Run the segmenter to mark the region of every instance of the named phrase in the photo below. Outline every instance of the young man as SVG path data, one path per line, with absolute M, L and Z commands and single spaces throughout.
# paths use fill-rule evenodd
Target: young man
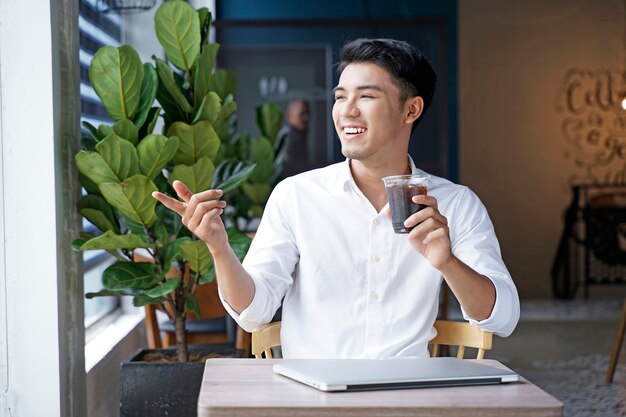
M 427 343 L 435 334 L 433 323 L 437 315 L 441 279 L 445 280 L 459 301 L 465 317 L 485 330 L 504 336 L 511 333 L 519 319 L 519 301 L 516 289 L 502 259 L 492 224 L 481 201 L 468 188 L 428 174 L 416 168 L 407 153 L 411 131 L 431 102 L 436 79 L 434 71 L 420 52 L 406 42 L 384 39 L 358 39 L 342 47 L 339 82 L 334 91 L 333 120 L 346 158 L 343 162 L 288 178 L 277 185 L 267 204 L 263 218 L 246 259 L 240 264 L 229 246 L 220 215 L 225 205 L 218 189 L 192 195 L 180 181 L 173 185 L 184 203 L 155 192 L 156 199 L 180 214 L 185 225 L 206 243 L 214 258 L 219 289 L 225 306 L 242 327 L 250 331 L 261 324 L 269 322 L 282 302 L 281 348 L 285 357 L 382 358 L 401 356 L 428 356 Z M 413 202 L 427 206 L 406 220 L 405 225 L 414 229 L 407 235 L 395 234 L 388 217 L 387 196 L 381 177 L 412 173 L 429 177 L 429 195 L 413 197 Z

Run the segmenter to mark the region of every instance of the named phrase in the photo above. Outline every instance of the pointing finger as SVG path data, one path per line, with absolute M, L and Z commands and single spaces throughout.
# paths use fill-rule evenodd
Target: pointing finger
M 182 216 L 184 214 L 186 206 L 185 204 L 179 201 L 160 192 L 156 191 L 152 193 L 152 196 L 160 202 L 166 207 Z

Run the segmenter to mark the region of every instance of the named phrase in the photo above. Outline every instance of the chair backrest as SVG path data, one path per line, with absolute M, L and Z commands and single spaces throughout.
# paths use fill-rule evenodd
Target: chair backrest
M 266 325 L 257 330 L 252 332 L 252 352 L 256 359 L 263 358 L 263 352 L 266 358 L 272 358 L 272 353 L 271 348 L 281 346 L 280 336 L 281 322 L 274 322 Z
M 441 320 L 437 320 L 434 324 L 438 334 L 431 342 L 431 357 L 436 357 L 440 345 L 458 346 L 457 358 L 463 359 L 466 347 L 478 349 L 477 359 L 483 359 L 485 351 L 491 349 L 492 345 L 492 333 L 483 331 L 477 326 L 472 325 L 467 322 L 462 322 Z M 281 322 L 275 322 L 264 326 L 252 333 L 252 352 L 257 359 L 262 358 L 264 353 L 266 358 L 272 358 L 271 348 L 280 346 L 280 332 Z
M 463 359 L 466 347 L 474 348 L 478 349 L 476 359 L 483 359 L 486 350 L 492 349 L 492 333 L 483 331 L 478 327 L 467 322 L 455 321 L 438 320 L 433 324 L 438 333 L 431 342 L 431 357 L 437 357 L 439 345 L 458 346 L 457 358 Z

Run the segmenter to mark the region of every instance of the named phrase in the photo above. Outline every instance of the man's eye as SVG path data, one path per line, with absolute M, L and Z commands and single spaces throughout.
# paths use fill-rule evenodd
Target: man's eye
M 339 100 L 344 99 L 344 96 L 338 95 L 334 97 L 334 99 L 335 101 Z
M 361 95 L 361 98 L 365 98 L 368 99 L 373 98 L 373 96 L 368 94 L 365 94 Z

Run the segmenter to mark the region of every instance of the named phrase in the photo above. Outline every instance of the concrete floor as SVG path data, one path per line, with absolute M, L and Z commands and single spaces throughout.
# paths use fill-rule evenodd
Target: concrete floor
M 498 360 L 513 369 L 563 402 L 565 417 L 603 417 L 626 416 L 626 346 L 623 346 L 613 384 L 605 384 L 605 378 L 609 357 L 615 340 L 624 300 L 624 289 L 620 288 L 601 298 L 591 297 L 587 300 L 522 300 L 522 317 L 513 334 L 507 338 L 494 337 L 493 348 L 484 357 Z

